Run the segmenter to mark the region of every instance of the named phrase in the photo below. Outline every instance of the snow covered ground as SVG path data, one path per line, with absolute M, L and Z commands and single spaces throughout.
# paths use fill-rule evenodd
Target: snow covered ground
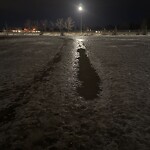
M 107 144 L 107 145 L 104 149 L 108 146 L 108 149 L 145 149 L 149 149 L 150 145 L 150 131 L 149 133 L 150 125 L 150 38 L 144 37 L 139 37 L 133 36 L 129 37 L 124 36 L 112 37 L 91 38 L 87 38 L 85 41 L 86 48 L 92 63 L 96 69 L 101 79 L 102 83 L 102 90 L 100 99 L 97 104 L 96 108 L 102 116 L 98 120 L 98 127 L 102 129 L 100 129 L 99 134 L 104 134 L 103 139 Z M 103 114 L 106 118 L 104 120 Z
M 70 149 L 74 150 L 79 149 L 92 150 L 149 150 L 150 144 L 150 53 L 150 37 L 146 36 L 124 36 L 78 37 L 68 37 L 33 36 L 15 37 L 7 39 L 0 38 L 0 149 L 37 149 Z M 88 65 L 91 71 L 85 69 L 85 77 L 91 75 L 91 72 L 99 76 L 98 83 L 99 87 L 99 91 L 94 99 L 87 99 L 78 91 L 86 82 L 89 91 L 89 84 L 93 85 L 94 79 L 90 78 L 90 83 L 88 80 L 84 80 L 82 68 L 80 67 Z M 82 74 L 82 80 L 79 79 Z M 84 92 L 88 89 L 85 87 Z M 79 56 L 83 54 L 84 57 Z

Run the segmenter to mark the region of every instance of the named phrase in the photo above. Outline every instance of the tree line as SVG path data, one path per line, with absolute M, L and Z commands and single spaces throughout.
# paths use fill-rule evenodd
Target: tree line
M 51 31 L 55 31 L 59 30 L 61 33 L 62 35 L 64 31 L 68 31 L 68 32 L 72 30 L 74 27 L 75 23 L 71 17 L 69 17 L 66 19 L 60 18 L 55 21 L 56 22 L 49 21 L 45 19 L 45 20 L 38 21 L 34 21 L 28 20 L 25 22 L 24 27 L 30 30 L 31 29 L 35 28 L 37 30 L 44 31 L 42 32 Z

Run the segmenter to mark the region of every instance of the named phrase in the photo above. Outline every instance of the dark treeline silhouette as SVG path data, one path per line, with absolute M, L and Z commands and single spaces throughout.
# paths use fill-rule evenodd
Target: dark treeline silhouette
M 64 32 L 68 32 L 72 31 L 79 32 L 80 30 L 80 26 L 76 24 L 75 23 L 71 17 L 69 17 L 65 19 L 64 18 L 60 18 L 54 21 L 49 20 L 45 19 L 38 21 L 31 20 L 29 19 L 25 21 L 21 28 L 22 29 L 26 28 L 30 30 L 34 28 L 42 32 L 57 32 L 59 31 L 62 36 Z M 139 23 L 132 23 L 126 22 L 118 24 L 112 25 L 111 24 L 103 26 L 99 25 L 95 26 L 96 27 L 91 27 L 87 25 L 83 24 L 83 32 L 86 31 L 97 31 L 95 30 L 102 31 L 112 31 L 114 35 L 118 31 L 124 30 L 125 31 L 133 31 L 138 33 L 136 34 L 147 34 L 147 33 L 150 29 L 150 19 L 144 19 Z M 1 30 L 1 31 L 6 30 L 14 29 L 14 27 L 10 27 L 12 26 L 6 23 L 5 23 Z
M 37 21 L 27 20 L 24 25 L 24 28 L 31 29 L 36 28 L 36 29 L 44 32 L 51 31 L 57 31 L 59 30 L 60 32 L 64 31 L 68 31 L 68 32 L 72 30 L 74 26 L 74 22 L 72 18 L 70 17 L 69 17 L 66 19 L 60 18 L 53 22 L 54 21 L 49 21 L 45 19 L 46 20 Z

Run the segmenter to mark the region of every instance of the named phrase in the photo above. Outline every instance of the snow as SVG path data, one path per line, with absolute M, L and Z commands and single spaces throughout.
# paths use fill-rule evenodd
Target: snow
M 102 87 L 103 89 L 101 95 L 100 100 L 97 105 L 97 109 L 99 109 L 101 114 L 107 114 L 107 120 L 108 124 L 105 122 L 106 133 L 114 132 L 111 141 L 120 149 L 147 149 L 150 145 L 150 134 L 144 130 L 150 127 L 150 105 L 149 101 L 150 93 L 149 89 L 150 85 L 150 47 L 149 49 L 150 38 L 144 37 L 134 37 L 130 38 L 126 37 L 111 37 L 111 41 L 109 37 L 102 37 L 100 38 L 87 38 L 87 42 L 84 44 L 87 46 L 87 50 L 92 63 L 95 67 L 102 81 Z M 108 134 L 107 138 L 111 138 Z M 97 122 L 101 122 L 100 120 Z M 111 131 L 109 131 L 111 127 Z
M 150 94 L 150 46 L 149 48 L 150 38 L 147 36 L 107 36 L 96 37 L 92 36 L 77 37 L 37 36 L 18 37 L 0 40 L 0 121 L 0 149 L 84 149 L 89 150 L 93 149 L 112 150 L 148 150 L 150 146 L 150 104 L 149 100 Z M 82 41 L 88 57 L 92 66 L 95 69 L 101 80 L 99 96 L 93 100 L 86 100 L 80 96 L 77 90 L 81 83 L 78 79 L 77 75 L 79 68 L 79 54 L 77 51 L 80 42 L 77 41 Z

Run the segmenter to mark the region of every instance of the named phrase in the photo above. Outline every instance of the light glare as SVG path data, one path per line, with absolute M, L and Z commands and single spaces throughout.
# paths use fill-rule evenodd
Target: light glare
M 83 9 L 80 5 L 79 7 L 79 11 L 82 11 Z

